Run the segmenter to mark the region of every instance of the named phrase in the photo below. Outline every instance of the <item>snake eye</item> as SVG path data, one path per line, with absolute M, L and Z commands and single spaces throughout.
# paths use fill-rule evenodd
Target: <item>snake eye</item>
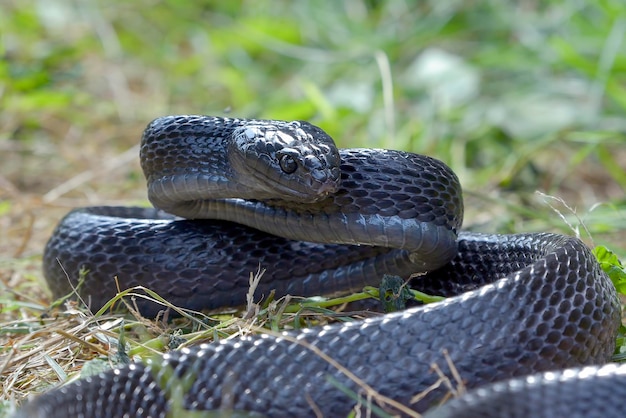
M 290 174 L 296 171 L 297 167 L 297 163 L 295 159 L 290 155 L 284 155 L 280 157 L 279 163 L 281 168 L 286 174 Z

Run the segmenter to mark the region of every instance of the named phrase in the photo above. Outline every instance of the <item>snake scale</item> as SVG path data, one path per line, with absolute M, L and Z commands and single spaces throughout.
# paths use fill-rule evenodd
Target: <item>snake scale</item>
M 423 272 L 410 285 L 450 297 L 444 301 L 359 321 L 284 333 L 232 339 L 167 353 L 160 361 L 133 364 L 54 389 L 25 404 L 17 417 L 165 417 L 175 401 L 171 395 L 184 379 L 190 380 L 178 400 L 188 410 L 252 411 L 265 416 L 346 416 L 353 410 L 377 407 L 403 415 L 400 405 L 442 416 L 622 416 L 614 399 L 626 398 L 626 367 L 603 366 L 613 355 L 621 307 L 614 288 L 590 251 L 578 238 L 546 233 L 498 235 L 460 231 L 463 214 L 461 187 L 455 174 L 437 159 L 399 151 L 364 149 L 337 149 L 331 137 L 310 123 L 195 116 L 169 116 L 156 119 L 145 129 L 140 152 L 150 200 L 157 209 L 98 207 L 73 210 L 60 223 L 46 247 L 43 269 L 54 296 L 67 295 L 78 283 L 81 269 L 87 270 L 78 292 L 94 311 L 116 294 L 114 276 L 122 288 L 140 285 L 150 288 L 176 305 L 194 309 L 244 305 L 250 271 L 267 268 L 255 295 L 325 295 L 359 290 L 366 285 L 377 285 L 384 273 L 404 277 Z M 435 364 L 449 377 L 452 364 L 466 388 L 478 390 L 438 408 L 448 389 L 440 385 L 418 400 L 412 398 L 438 381 L 431 365 Z M 136 300 L 143 315 L 156 316 L 160 306 L 143 299 Z M 396 406 L 372 396 L 367 388 L 394 401 Z

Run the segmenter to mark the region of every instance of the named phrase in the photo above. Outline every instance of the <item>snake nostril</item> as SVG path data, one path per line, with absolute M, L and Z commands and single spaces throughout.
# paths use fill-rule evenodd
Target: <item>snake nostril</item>
M 313 170 L 312 172 L 311 170 L 311 175 L 314 180 L 321 182 L 325 182 L 327 181 L 329 177 L 328 173 L 324 170 Z

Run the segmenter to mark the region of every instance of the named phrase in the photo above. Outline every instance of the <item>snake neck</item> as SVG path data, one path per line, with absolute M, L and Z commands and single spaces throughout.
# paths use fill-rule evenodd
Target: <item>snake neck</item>
M 148 196 L 154 207 L 188 219 L 216 219 L 232 221 L 288 239 L 311 242 L 378 246 L 409 251 L 418 271 L 426 271 L 444 265 L 456 252 L 456 235 L 461 226 L 463 211 L 461 188 L 457 177 L 444 163 L 429 157 L 399 151 L 364 149 L 337 149 L 329 136 L 320 129 L 305 122 L 294 122 L 232 119 L 197 116 L 170 116 L 153 121 L 145 131 L 141 149 L 142 166 L 148 180 Z
M 156 119 L 148 125 L 142 136 L 140 152 L 140 162 L 148 183 L 162 177 L 188 175 L 194 172 L 200 172 L 219 181 L 228 181 L 234 177 L 228 157 L 228 148 L 229 136 L 232 131 L 243 124 L 243 120 L 211 117 L 191 116 L 168 116 Z

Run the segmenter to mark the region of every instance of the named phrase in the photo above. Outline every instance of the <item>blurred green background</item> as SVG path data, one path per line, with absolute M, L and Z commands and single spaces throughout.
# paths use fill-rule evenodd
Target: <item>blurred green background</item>
M 623 252 L 624 240 L 612 232 L 625 229 L 624 194 L 626 187 L 626 3 L 620 0 L 584 1 L 292 1 L 138 1 L 2 0 L 0 57 L 0 149 L 4 158 L 0 173 L 6 190 L 2 197 L 44 196 L 43 204 L 65 207 L 94 203 L 146 201 L 133 148 L 146 124 L 156 116 L 179 113 L 228 114 L 235 116 L 309 120 L 327 130 L 341 147 L 386 147 L 429 154 L 445 161 L 458 173 L 466 191 L 466 227 L 506 232 L 571 228 L 545 204 L 554 205 L 575 228 L 579 222 L 559 201 L 534 194 L 536 190 L 564 200 L 595 234 L 606 234 Z M 32 208 L 38 220 L 45 212 Z
M 580 234 L 587 242 L 607 245 L 623 258 L 626 252 L 626 4 L 623 0 L 487 1 L 437 0 L 239 1 L 0 0 L 0 303 L 4 305 L 0 318 L 7 323 L 25 315 L 22 304 L 7 303 L 7 299 L 49 303 L 40 269 L 41 253 L 53 226 L 71 207 L 98 204 L 147 204 L 144 181 L 138 163 L 138 141 L 147 122 L 161 115 L 183 113 L 308 120 L 324 128 L 341 147 L 386 147 L 422 153 L 442 159 L 457 172 L 465 189 L 466 228 L 507 233 L 545 230 Z

